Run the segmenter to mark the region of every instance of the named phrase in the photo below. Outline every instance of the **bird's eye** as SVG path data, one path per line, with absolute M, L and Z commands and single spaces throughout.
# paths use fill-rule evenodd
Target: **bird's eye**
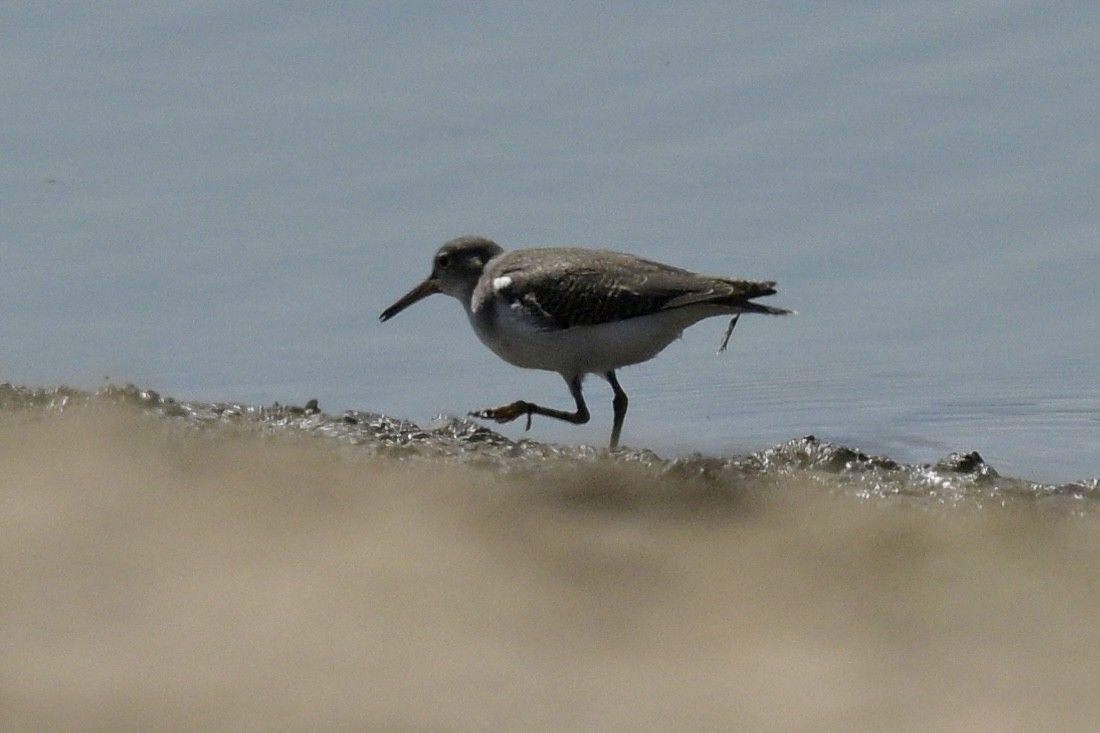
M 450 255 L 447 253 L 440 253 L 436 259 L 436 263 L 438 267 L 445 269 L 449 266 L 450 262 Z

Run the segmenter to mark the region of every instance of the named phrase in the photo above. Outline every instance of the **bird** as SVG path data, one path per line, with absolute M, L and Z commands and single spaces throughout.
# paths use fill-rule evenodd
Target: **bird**
M 378 320 L 385 323 L 416 302 L 438 292 L 460 300 L 476 335 L 494 354 L 517 367 L 557 372 L 566 381 L 576 409 L 572 412 L 519 400 L 503 406 L 472 411 L 468 416 L 506 423 L 526 416 L 529 431 L 533 414 L 580 425 L 589 421 L 590 413 L 582 393 L 582 381 L 588 373 L 606 379 L 613 392 L 613 424 L 609 448 L 618 448 L 629 399 L 617 380 L 616 369 L 652 359 L 693 324 L 708 317 L 732 316 L 719 351 L 724 350 L 741 313 L 788 315 L 796 311 L 757 303 L 753 299 L 776 294 L 775 283 L 704 275 L 629 254 L 605 250 L 564 247 L 532 248 L 507 251 L 485 236 L 462 236 L 446 242 L 434 253 L 431 274 L 381 313 Z

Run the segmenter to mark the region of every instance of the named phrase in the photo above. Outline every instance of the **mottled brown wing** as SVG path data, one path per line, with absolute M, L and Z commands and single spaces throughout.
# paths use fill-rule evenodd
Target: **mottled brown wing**
M 774 293 L 773 283 L 758 283 L 707 277 L 656 262 L 618 253 L 593 250 L 554 250 L 554 257 L 516 258 L 495 274 L 507 277 L 511 282 L 496 291 L 549 327 L 564 328 L 581 325 L 592 325 L 641 316 L 672 308 L 707 302 L 723 305 L 741 305 L 750 298 Z

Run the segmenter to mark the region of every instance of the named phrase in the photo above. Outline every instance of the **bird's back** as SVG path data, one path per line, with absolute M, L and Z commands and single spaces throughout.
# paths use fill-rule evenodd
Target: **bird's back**
M 498 296 L 507 298 L 553 327 L 564 328 L 581 325 L 594 325 L 653 314 L 666 310 L 701 304 L 716 305 L 715 311 L 781 313 L 786 311 L 749 302 L 753 298 L 775 294 L 774 282 L 760 282 L 708 276 L 635 256 L 611 251 L 574 248 L 542 248 L 506 252 L 490 261 L 483 283 Z

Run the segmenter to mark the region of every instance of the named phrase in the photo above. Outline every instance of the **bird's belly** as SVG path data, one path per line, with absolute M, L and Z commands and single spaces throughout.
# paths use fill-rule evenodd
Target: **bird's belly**
M 567 376 L 588 373 L 602 373 L 651 359 L 681 335 L 683 329 L 708 314 L 694 314 L 682 309 L 642 317 L 595 325 L 558 329 L 541 328 L 528 318 L 507 308 L 500 308 L 491 324 L 486 326 L 471 318 L 475 330 L 484 344 L 504 360 L 516 366 L 557 372 Z

